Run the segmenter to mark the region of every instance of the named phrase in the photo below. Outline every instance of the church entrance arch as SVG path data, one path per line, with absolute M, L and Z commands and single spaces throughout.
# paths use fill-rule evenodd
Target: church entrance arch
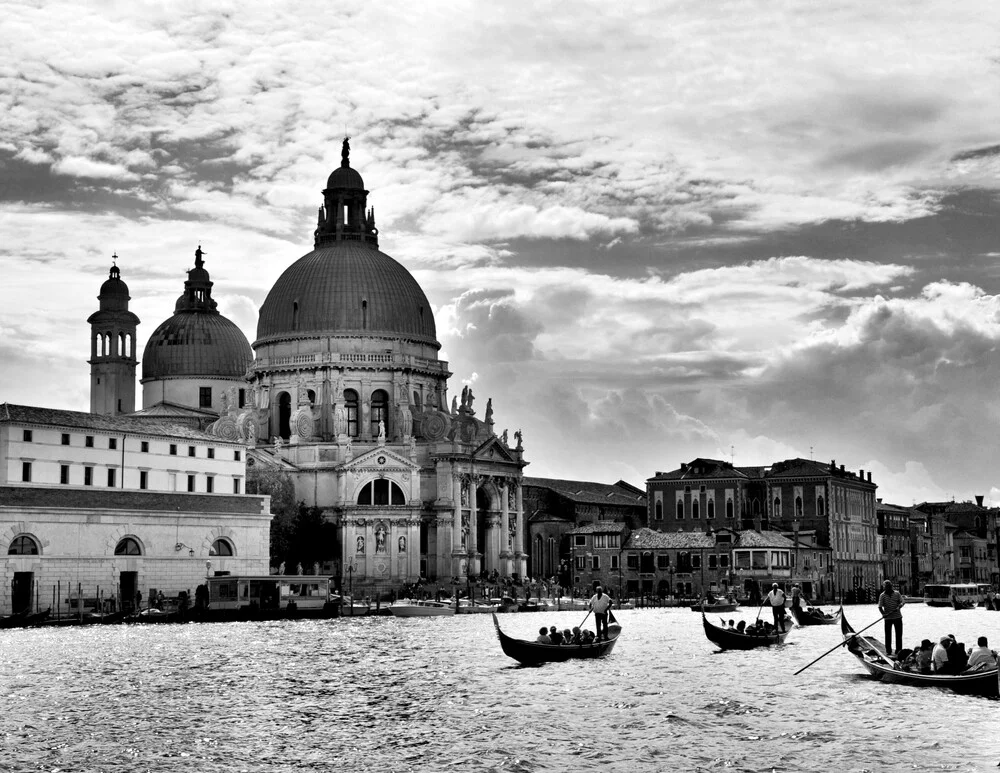
M 278 425 L 276 434 L 284 440 L 288 440 L 291 436 L 290 427 L 290 419 L 292 410 L 291 405 L 291 398 L 289 393 L 284 391 L 278 394 Z
M 490 516 L 493 503 L 493 499 L 489 491 L 482 486 L 476 489 L 476 549 L 482 555 L 479 572 L 488 572 L 495 568 L 497 563 L 497 557 L 495 549 L 491 545 L 492 530 L 490 526 Z

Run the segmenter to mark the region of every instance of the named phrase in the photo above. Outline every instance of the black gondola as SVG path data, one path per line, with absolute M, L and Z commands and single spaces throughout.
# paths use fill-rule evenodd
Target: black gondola
M 792 606 L 789 611 L 795 623 L 801 627 L 820 625 L 832 625 L 837 623 L 841 619 L 842 609 L 833 614 L 824 613 L 821 609 L 812 607 L 805 609 Z
M 609 609 L 608 640 L 589 644 L 565 644 L 555 645 L 516 639 L 507 635 L 501 630 L 497 616 L 493 612 L 493 620 L 503 652 L 509 657 L 525 665 L 537 665 L 548 662 L 562 662 L 575 659 L 591 659 L 603 657 L 611 653 L 621 632 L 621 626 Z
M 935 687 L 949 689 L 958 693 L 991 697 L 1000 696 L 998 668 L 993 668 L 958 674 L 923 673 L 903 670 L 896 661 L 888 657 L 882 644 L 873 637 L 857 635 L 844 616 L 841 614 L 841 627 L 848 649 L 875 679 L 886 683 L 907 685 L 918 687 Z
M 783 644 L 790 631 L 778 632 L 768 635 L 750 635 L 731 629 L 723 628 L 710 623 L 702 611 L 703 625 L 707 638 L 724 650 L 730 649 L 747 650 L 779 644 Z

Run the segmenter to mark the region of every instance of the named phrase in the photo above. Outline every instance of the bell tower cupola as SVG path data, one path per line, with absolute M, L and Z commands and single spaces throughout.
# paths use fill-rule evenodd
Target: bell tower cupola
M 361 175 L 349 165 L 350 150 L 349 137 L 345 137 L 342 147 L 342 165 L 331 173 L 324 191 L 324 205 L 319 208 L 317 229 L 314 234 L 316 248 L 336 242 L 352 241 L 378 248 L 378 231 L 375 226 L 374 209 L 367 209 L 367 195 Z
M 136 376 L 137 361 L 135 352 L 136 330 L 140 320 L 135 314 L 129 311 L 129 289 L 120 276 L 120 270 L 116 264 L 118 255 L 113 255 L 114 263 L 109 272 L 109 278 L 102 284 L 98 298 L 100 309 L 87 319 L 91 327 L 91 355 L 88 362 L 91 366 L 91 413 L 111 416 L 131 413 L 135 410 Z

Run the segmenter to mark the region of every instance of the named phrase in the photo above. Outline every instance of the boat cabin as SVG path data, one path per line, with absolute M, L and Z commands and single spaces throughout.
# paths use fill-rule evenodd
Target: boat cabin
M 218 610 L 238 609 L 254 607 L 263 610 L 283 609 L 293 602 L 298 609 L 322 609 L 331 599 L 331 578 L 320 576 L 306 576 L 266 575 L 262 576 L 225 575 L 207 578 L 210 608 Z

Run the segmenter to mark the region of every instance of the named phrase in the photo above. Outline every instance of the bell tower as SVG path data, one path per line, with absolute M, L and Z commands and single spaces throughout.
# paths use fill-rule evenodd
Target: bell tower
M 112 416 L 131 413 L 135 411 L 136 377 L 137 358 L 135 353 L 136 329 L 141 320 L 127 308 L 130 298 L 127 285 L 121 280 L 119 268 L 114 263 L 110 270 L 108 279 L 102 284 L 98 298 L 100 309 L 87 319 L 91 327 L 91 355 L 88 362 L 91 366 L 91 413 Z

